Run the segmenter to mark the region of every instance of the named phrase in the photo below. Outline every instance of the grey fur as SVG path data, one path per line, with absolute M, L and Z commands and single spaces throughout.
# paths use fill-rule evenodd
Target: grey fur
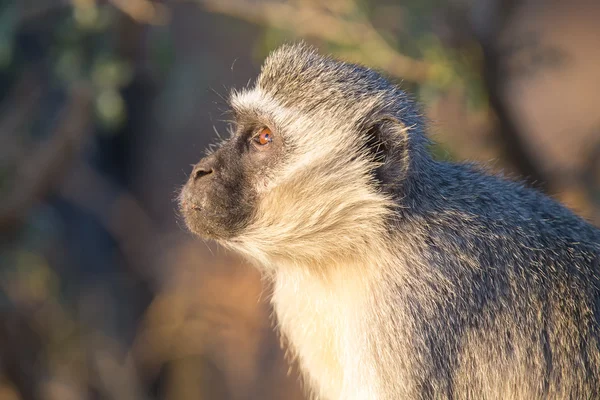
M 275 127 L 283 138 L 282 149 L 266 174 L 248 178 L 257 188 L 250 197 L 255 211 L 233 235 L 216 239 L 256 261 L 275 286 L 273 301 L 280 327 L 300 363 L 314 397 L 338 399 L 600 399 L 600 231 L 548 197 L 517 183 L 479 171 L 476 167 L 435 161 L 428 155 L 424 124 L 409 96 L 371 70 L 318 55 L 314 49 L 301 44 L 284 46 L 268 57 L 255 87 L 232 96 L 232 105 L 239 119 L 253 119 Z M 183 203 L 195 197 L 192 178 L 182 193 Z M 211 236 L 201 227 L 195 228 L 192 220 L 190 228 L 203 236 Z M 376 129 L 376 141 L 368 137 Z

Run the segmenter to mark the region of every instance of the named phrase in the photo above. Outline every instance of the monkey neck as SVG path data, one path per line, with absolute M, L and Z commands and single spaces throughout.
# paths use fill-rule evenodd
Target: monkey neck
M 338 286 L 356 285 L 364 287 L 369 287 L 371 283 L 381 279 L 382 275 L 389 270 L 389 263 L 397 258 L 384 242 L 380 240 L 381 236 L 376 236 L 376 240 L 367 239 L 351 248 L 350 246 L 340 245 L 340 252 L 328 253 L 327 257 L 308 257 L 302 256 L 290 258 L 286 257 L 277 259 L 269 260 L 266 273 L 276 280 L 283 281 L 311 282 L 332 288 Z
M 331 263 L 317 267 L 313 265 L 281 265 L 274 276 L 272 302 L 279 330 L 289 344 L 290 354 L 298 360 L 307 380 L 319 398 L 382 398 L 380 389 L 383 385 L 376 373 L 377 362 L 373 356 L 373 327 L 377 326 L 378 311 L 381 306 L 385 306 L 387 289 L 382 291 L 381 284 L 390 285 L 384 281 L 385 267 L 377 264 L 379 257 L 369 260 L 349 260 L 345 263 Z

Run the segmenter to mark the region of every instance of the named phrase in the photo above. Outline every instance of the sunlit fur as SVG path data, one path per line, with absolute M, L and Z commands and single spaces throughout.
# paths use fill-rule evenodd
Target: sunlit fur
M 255 86 L 233 94 L 230 103 L 237 114 L 251 115 L 285 137 L 286 159 L 257 186 L 258 199 L 252 219 L 242 233 L 221 243 L 249 257 L 274 284 L 273 302 L 278 326 L 298 360 L 311 393 L 320 399 L 579 399 L 598 398 L 600 369 L 599 330 L 599 232 L 547 197 L 514 183 L 480 173 L 474 167 L 436 162 L 429 157 L 421 117 L 405 94 L 370 70 L 322 57 L 305 45 L 281 47 L 267 59 Z M 382 159 L 370 157 L 365 129 L 379 123 L 387 153 Z M 379 167 L 385 179 L 378 183 L 372 172 Z
M 319 122 L 319 115 L 315 119 L 307 118 L 297 111 L 285 109 L 274 102 L 249 103 L 247 94 L 236 96 L 233 102 L 234 106 L 260 107 L 274 116 L 271 120 L 276 127 L 285 127 L 286 146 L 293 149 L 283 167 L 265 186 L 257 188 L 261 195 L 256 210 L 256 217 L 243 234 L 230 242 L 235 248 L 255 258 L 267 269 L 281 269 L 281 263 L 295 263 L 312 269 L 329 268 L 329 264 L 344 259 L 347 254 L 352 260 L 363 253 L 366 257 L 373 247 L 381 245 L 378 241 L 384 236 L 385 220 L 395 205 L 388 196 L 378 191 L 370 182 L 372 178 L 368 172 L 374 168 L 373 161 L 360 155 L 358 151 L 359 143 L 356 139 L 357 132 L 352 127 L 357 125 L 356 121 L 348 120 L 335 127 L 323 117 L 323 122 Z M 351 151 L 359 156 L 351 160 L 346 155 Z M 330 131 L 338 131 L 340 135 L 331 135 Z M 357 226 L 363 227 L 360 231 L 355 230 Z M 273 108 L 264 107 L 266 103 Z

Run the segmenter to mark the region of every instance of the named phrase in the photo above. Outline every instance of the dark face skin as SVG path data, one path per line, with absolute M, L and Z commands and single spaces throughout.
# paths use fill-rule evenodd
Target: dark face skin
M 256 189 L 258 185 L 264 184 L 268 172 L 281 157 L 283 152 L 283 142 L 281 136 L 264 124 L 254 121 L 239 124 L 236 134 L 211 155 L 204 158 L 195 165 L 189 178 L 180 195 L 180 207 L 189 230 L 203 237 L 213 239 L 230 239 L 242 232 L 252 219 L 258 193 Z

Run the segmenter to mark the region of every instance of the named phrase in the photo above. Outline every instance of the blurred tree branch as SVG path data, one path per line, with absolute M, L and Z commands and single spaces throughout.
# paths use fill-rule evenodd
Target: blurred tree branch
M 22 400 L 37 400 L 41 398 L 37 392 L 38 388 L 36 384 L 40 378 L 39 368 L 36 364 L 38 355 L 42 348 L 43 344 L 42 339 L 39 334 L 31 325 L 30 322 L 24 314 L 3 310 L 0 314 L 1 321 L 0 326 L 0 360 L 0 371 L 10 379 L 17 389 Z
M 19 18 L 17 24 L 26 23 L 36 19 L 44 16 L 48 13 L 53 11 L 70 5 L 70 0 L 53 0 L 41 1 L 39 0 L 34 2 L 35 1 L 24 2 L 25 4 L 20 5 L 19 14 Z
M 139 23 L 155 24 L 160 25 L 167 23 L 169 18 L 168 9 L 162 4 L 146 0 L 108 0 L 112 5 L 131 17 L 133 19 Z M 73 0 L 77 2 L 82 0 Z
M 506 103 L 504 92 L 504 84 L 505 80 L 502 74 L 504 60 L 499 50 L 497 41 L 519 3 L 518 0 L 500 2 L 493 0 L 489 0 L 478 3 L 480 19 L 475 25 L 475 35 L 480 43 L 483 53 L 483 77 L 488 93 L 490 104 L 498 120 L 498 126 L 497 133 L 500 137 L 503 144 L 503 150 L 504 156 L 530 184 L 541 190 L 548 192 L 552 183 L 550 177 L 546 176 L 536 163 L 524 140 L 524 136 L 509 109 Z
M 38 18 L 54 10 L 69 6 L 78 9 L 89 9 L 95 7 L 100 3 L 109 3 L 134 20 L 139 23 L 161 25 L 167 23 L 170 17 L 168 8 L 163 4 L 147 0 L 53 0 L 49 1 L 37 1 L 22 7 L 20 12 L 19 23 L 27 22 Z
M 358 21 L 351 21 L 339 12 L 348 9 L 356 9 L 356 4 L 352 1 L 347 1 L 347 7 L 339 7 L 334 11 L 331 7 L 327 12 L 315 2 L 305 2 L 292 4 L 274 1 L 222 0 L 196 0 L 206 11 L 229 15 L 255 23 L 264 24 L 284 30 L 291 31 L 302 37 L 309 37 L 322 39 L 340 45 L 351 46 L 357 49 L 349 54 L 358 61 L 383 70 L 396 77 L 415 82 L 422 82 L 430 79 L 433 71 L 430 65 L 426 62 L 414 59 L 402 54 L 392 47 L 386 41 L 366 18 Z
M 76 153 L 91 120 L 92 99 L 91 90 L 86 84 L 72 86 L 69 95 L 69 99 L 60 116 L 55 132 L 44 142 L 40 144 L 26 157 L 21 158 L 17 164 L 15 177 L 11 191 L 0 200 L 0 231 L 8 230 L 17 226 L 26 216 L 29 209 L 37 200 L 46 195 L 63 175 L 73 154 Z M 0 123 L 0 127 L 11 129 L 15 124 Z M 22 113 L 21 119 L 30 118 L 30 113 Z M 0 132 L 4 136 L 14 135 L 14 132 Z M 16 102 L 16 99 L 9 99 L 8 102 Z M 15 118 L 8 115 L 8 119 Z
M 39 82 L 32 70 L 25 70 L 22 75 L 21 79 L 16 82 L 13 88 L 7 96 L 10 101 L 5 101 L 4 106 L 0 112 L 0 148 L 2 151 L 0 154 L 0 162 L 11 164 L 14 160 L 24 156 L 25 149 L 23 143 L 19 142 L 20 136 L 15 134 L 32 115 L 41 96 L 41 92 Z
M 130 266 L 135 270 L 136 275 L 141 277 L 146 283 L 165 271 L 159 271 L 157 266 L 162 247 L 161 248 L 162 239 L 154 223 L 136 199 L 128 192 L 119 188 L 95 170 L 82 162 L 61 187 L 60 192 L 62 196 L 93 215 L 96 219 L 115 239 L 119 248 Z

